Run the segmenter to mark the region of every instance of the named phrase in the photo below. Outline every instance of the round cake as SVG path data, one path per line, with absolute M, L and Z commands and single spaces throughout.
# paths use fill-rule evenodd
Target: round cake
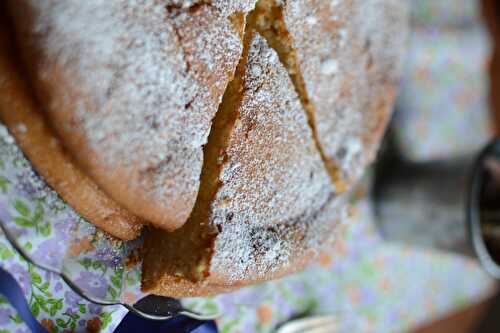
M 346 194 L 374 158 L 394 102 L 406 35 L 407 3 L 399 0 L 258 0 L 184 0 L 100 1 L 58 0 L 8 0 L 5 4 L 9 17 L 2 28 L 4 51 L 0 63 L 0 116 L 37 171 L 79 214 L 109 233 L 124 240 L 135 238 L 144 224 L 143 291 L 177 297 L 211 294 L 282 276 L 306 266 L 320 250 L 331 245 L 347 217 Z

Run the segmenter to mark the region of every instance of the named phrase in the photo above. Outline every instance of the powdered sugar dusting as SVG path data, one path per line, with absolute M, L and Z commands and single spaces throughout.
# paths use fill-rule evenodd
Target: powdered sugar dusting
M 243 280 L 251 276 L 261 277 L 287 266 L 292 257 L 308 249 L 319 247 L 321 242 L 320 228 L 310 227 L 318 223 L 317 216 L 332 201 L 334 190 L 315 144 L 303 109 L 289 77 L 274 50 L 270 49 L 262 37 L 256 33 L 250 42 L 243 98 L 239 111 L 239 117 L 231 135 L 225 155 L 226 160 L 220 175 L 221 186 L 212 207 L 212 223 L 219 226 L 222 231 L 217 237 L 215 256 L 212 260 L 212 267 L 219 274 L 224 274 L 231 281 Z
M 220 10 L 224 15 L 228 15 L 234 12 L 248 12 L 252 10 L 255 6 L 256 0 L 212 0 L 212 5 Z
M 161 216 L 170 216 L 179 224 L 185 221 L 195 200 L 202 162 L 202 145 L 206 143 L 211 122 L 230 76 L 237 64 L 242 48 L 239 34 L 227 16 L 237 9 L 246 9 L 251 1 L 243 1 L 246 5 L 229 7 L 221 1 L 214 6 L 201 1 L 141 0 L 106 1 L 96 0 L 48 0 L 44 1 L 29 1 L 35 16 L 33 34 L 45 57 L 39 76 L 42 80 L 50 80 L 53 72 L 62 73 L 67 82 L 67 92 L 57 92 L 52 96 L 49 111 L 66 143 L 100 185 L 113 197 L 134 212 L 161 225 Z M 178 217 L 169 208 L 176 205 L 184 206 Z M 198 4 L 194 11 L 184 10 Z M 68 107 L 68 100 L 72 101 L 75 107 Z M 136 211 L 144 205 L 147 209 Z M 159 210 L 160 214 L 148 214 Z
M 327 75 L 332 75 L 337 73 L 338 71 L 338 64 L 337 60 L 333 59 L 325 59 L 321 64 L 321 70 L 322 74 Z
M 248 12 L 253 9 L 255 4 L 256 0 L 165 0 L 166 5 L 186 9 L 194 6 L 203 4 L 212 6 L 218 9 L 224 16 L 228 16 L 235 12 Z

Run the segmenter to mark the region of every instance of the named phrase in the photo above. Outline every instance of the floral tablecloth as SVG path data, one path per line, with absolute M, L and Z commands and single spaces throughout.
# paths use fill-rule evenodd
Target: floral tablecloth
M 479 301 L 491 293 L 495 284 L 474 261 L 456 255 L 433 252 L 385 242 L 378 236 L 374 226 L 369 202 L 363 201 L 357 205 L 345 239 L 337 244 L 334 255 L 327 253 L 322 254 L 318 263 L 305 271 L 280 280 L 214 297 L 190 299 L 196 309 L 214 308 L 224 314 L 217 320 L 220 332 L 272 332 L 278 324 L 298 313 L 329 313 L 338 315 L 340 325 L 339 332 L 388 332 L 405 331 L 418 324 L 475 301 Z M 13 274 L 24 290 L 33 312 L 44 324 L 55 332 L 71 331 L 84 332 L 93 332 L 100 328 L 102 332 L 112 332 L 127 311 L 120 306 L 103 307 L 90 304 L 76 295 L 56 276 L 38 269 L 21 258 L 0 235 L 0 253 L 1 265 Z M 0 302 L 0 332 L 28 332 L 9 304 Z M 93 288 L 99 288 L 99 280 L 89 275 L 86 283 L 93 284 Z

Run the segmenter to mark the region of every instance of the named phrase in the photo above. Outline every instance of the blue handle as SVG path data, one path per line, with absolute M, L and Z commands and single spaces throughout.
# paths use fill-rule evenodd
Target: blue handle
M 2 268 L 0 268 L 0 292 L 7 300 L 16 310 L 21 318 L 33 333 L 49 333 L 35 318 L 32 314 L 30 309 L 24 297 L 24 293 L 19 285 L 15 279 L 6 271 Z
M 129 312 L 123 319 L 116 329 L 114 333 L 143 332 L 149 332 L 168 333 L 172 332 L 179 333 L 217 333 L 217 328 L 214 321 L 200 321 L 183 316 L 177 316 L 171 319 L 164 321 L 153 321 L 144 319 Z M 0 267 L 0 294 L 4 296 L 7 300 L 16 310 L 21 318 L 33 333 L 49 333 L 36 319 L 32 314 L 21 288 L 17 282 L 7 271 Z

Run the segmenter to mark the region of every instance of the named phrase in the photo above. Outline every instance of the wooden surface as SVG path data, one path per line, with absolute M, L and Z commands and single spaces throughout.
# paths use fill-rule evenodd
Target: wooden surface
M 490 99 L 495 127 L 496 135 L 500 137 L 500 0 L 482 0 L 482 11 L 485 18 L 486 24 L 492 36 L 494 44 L 490 67 L 491 82 Z
M 443 318 L 437 319 L 426 324 L 414 331 L 414 333 L 441 333 L 446 332 L 461 333 L 484 332 L 490 332 L 484 329 L 495 329 L 491 332 L 500 331 L 500 327 L 494 323 L 488 323 L 488 327 L 484 327 L 482 324 L 488 316 L 500 319 L 500 314 L 494 305 L 498 303 L 499 295 L 495 297 L 489 298 L 481 303 L 473 305 L 450 314 Z

